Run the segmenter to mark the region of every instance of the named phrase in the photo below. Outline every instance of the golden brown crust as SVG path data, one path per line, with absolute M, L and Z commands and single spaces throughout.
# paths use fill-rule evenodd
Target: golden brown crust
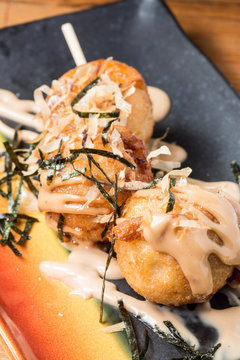
M 92 216 L 84 215 L 64 214 L 63 238 L 65 242 L 71 242 L 77 245 L 80 241 L 89 244 L 94 242 L 103 241 L 107 238 L 102 239 L 101 234 L 104 229 L 106 225 L 96 222 Z M 56 231 L 57 231 L 57 225 L 59 217 L 59 213 L 46 213 L 46 220 L 48 225 Z
M 125 99 L 127 102 L 132 105 L 132 111 L 127 122 L 127 128 L 130 130 L 147 143 L 150 139 L 152 135 L 154 123 L 152 112 L 152 106 L 145 82 L 140 73 L 132 67 L 120 61 L 99 59 L 73 69 L 61 76 L 60 80 L 64 80 L 68 78 L 73 78 L 79 70 L 82 70 L 84 74 L 87 74 L 86 80 L 79 86 L 77 83 L 77 76 L 75 82 L 72 84 L 69 99 L 65 100 L 70 104 L 73 99 L 88 83 L 92 81 L 98 76 L 107 71 L 110 79 L 119 85 L 123 92 L 132 86 L 135 86 L 135 92 Z M 59 109 L 62 107 L 59 104 Z
M 153 250 L 149 243 L 144 238 L 142 228 L 142 221 L 143 217 L 150 207 L 152 213 L 165 212 L 165 205 L 163 206 L 163 198 L 159 190 L 155 189 L 150 191 L 142 192 L 142 196 L 137 196 L 133 195 L 126 203 L 123 216 L 125 220 L 122 219 L 113 230 L 116 237 L 115 250 L 117 254 L 118 263 L 122 273 L 126 280 L 133 289 L 148 300 L 166 305 L 173 305 L 177 306 L 197 302 L 205 302 L 224 285 L 233 272 L 233 266 L 226 265 L 213 254 L 209 257 L 213 280 L 213 289 L 211 294 L 207 296 L 193 296 L 189 283 L 177 261 L 171 255 L 158 251 Z M 178 213 L 180 205 L 177 198 L 175 212 Z
M 123 147 L 125 150 L 129 161 L 136 164 L 136 169 L 133 171 L 120 163 L 119 161 L 96 155 L 93 156 L 95 160 L 99 163 L 101 167 L 108 175 L 112 181 L 115 181 L 115 174 L 119 174 L 121 170 L 125 169 L 125 181 L 136 180 L 146 182 L 152 182 L 152 174 L 150 165 L 146 159 L 147 152 L 145 143 L 134 135 L 127 129 L 121 126 L 115 126 L 121 136 L 123 143 Z M 63 214 L 65 218 L 64 224 L 67 228 L 66 232 L 72 235 L 74 241 L 94 242 L 106 240 L 106 238 L 102 239 L 101 234 L 107 224 L 96 222 L 96 216 L 92 216 L 76 214 Z M 91 187 L 95 185 L 89 180 L 83 178 L 82 184 L 66 185 L 64 182 L 53 190 L 53 192 L 76 195 L 80 196 L 84 198 Z M 109 215 L 113 210 L 109 202 L 101 195 L 94 199 L 89 206 L 96 208 L 103 208 L 108 209 Z M 57 229 L 58 213 L 48 212 L 47 217 L 49 223 L 52 228 Z M 90 175 L 88 166 L 86 156 L 82 155 L 76 161 L 80 168 L 87 167 L 86 175 Z M 120 191 L 118 194 L 118 204 L 120 205 L 125 202 L 132 193 L 125 191 Z M 108 144 L 104 147 L 102 143 L 101 136 L 94 141 L 94 148 L 112 151 Z M 102 181 L 106 181 L 104 176 L 97 167 L 93 167 L 92 171 L 95 178 Z M 107 193 L 112 189 L 106 188 Z M 64 171 L 72 171 L 66 168 Z M 65 240 L 70 241 L 66 236 Z
M 227 278 L 232 275 L 233 267 L 224 264 L 214 255 L 210 255 L 210 261 L 213 277 L 213 292 L 207 297 L 200 298 L 193 296 L 188 282 L 176 260 L 171 256 L 165 253 L 154 251 L 151 247 L 142 237 L 135 227 L 135 233 L 133 222 L 127 220 L 129 224 L 122 223 L 113 229 L 116 236 L 115 250 L 117 254 L 118 263 L 122 273 L 131 287 L 139 294 L 151 301 L 170 306 L 171 305 L 177 306 L 197 302 L 205 302 L 216 292 L 225 285 Z

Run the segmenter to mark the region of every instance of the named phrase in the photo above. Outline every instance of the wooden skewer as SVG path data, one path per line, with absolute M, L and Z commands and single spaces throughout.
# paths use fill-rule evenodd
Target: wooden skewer
M 81 65 L 86 64 L 87 61 L 84 54 L 77 37 L 73 27 L 71 23 L 66 23 L 61 26 L 61 29 L 68 46 L 76 65 L 77 66 Z

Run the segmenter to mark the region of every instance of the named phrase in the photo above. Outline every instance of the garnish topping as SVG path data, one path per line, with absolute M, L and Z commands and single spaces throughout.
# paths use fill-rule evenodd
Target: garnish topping
M 72 101 L 71 103 L 71 107 L 73 108 L 75 104 L 79 102 L 81 98 L 83 98 L 89 90 L 98 84 L 101 80 L 101 79 L 102 78 L 98 77 L 95 79 L 83 88 L 79 93 Z
M 143 348 L 141 351 L 140 349 L 134 328 L 129 314 L 124 305 L 122 300 L 118 300 L 118 307 L 123 321 L 125 326 L 125 330 L 130 347 L 132 355 L 132 360 L 142 360 L 144 359 L 148 349 L 149 341 L 149 337 L 147 331 L 145 334 L 145 343 Z
M 18 144 L 18 136 L 16 130 L 12 146 L 7 140 L 4 144 L 6 151 L 0 155 L 5 159 L 4 170 L 4 176 L 0 179 L 0 196 L 8 199 L 8 209 L 9 213 L 0 213 L 0 233 L 1 235 L 0 244 L 4 246 L 6 245 L 13 251 L 16 256 L 22 256 L 22 255 L 15 245 L 23 245 L 26 240 L 30 239 L 30 232 L 33 224 L 39 220 L 23 214 L 19 214 L 19 209 L 24 183 L 28 185 L 29 190 L 37 197 L 38 195 L 38 191 L 31 179 L 33 177 L 37 174 L 36 172 L 30 175 L 24 175 L 24 172 L 28 170 L 28 164 L 25 164 L 20 161 L 15 148 Z M 12 179 L 18 181 L 18 185 L 15 194 L 13 195 Z M 1 188 L 5 183 L 8 191 L 4 192 Z M 19 240 L 16 240 L 16 234 L 20 235 Z M 24 221 L 25 223 L 23 230 L 19 225 L 23 225 Z
M 173 210 L 175 203 L 175 197 L 171 190 L 172 187 L 176 185 L 176 178 L 170 178 L 169 183 L 169 187 L 168 191 L 169 195 L 169 198 L 166 210 L 166 214 L 167 213 Z
M 120 113 L 120 111 L 116 110 L 117 111 L 107 112 L 86 112 L 78 111 L 73 109 L 73 112 L 80 116 L 82 118 L 88 118 L 93 115 L 98 115 L 99 118 L 114 118 L 119 117 Z
M 84 154 L 94 154 L 110 158 L 114 159 L 120 162 L 128 167 L 132 170 L 135 170 L 135 166 L 126 159 L 125 158 L 108 151 L 104 150 L 97 149 L 91 148 L 83 148 L 79 149 L 76 149 L 70 150 L 71 153 L 75 155 Z
M 52 162 L 48 169 L 47 182 L 48 186 L 49 185 L 51 184 L 56 171 L 57 169 L 58 171 L 58 165 L 57 160 L 54 162 Z M 58 151 L 55 157 L 56 157 L 56 159 L 62 158 L 60 157 L 62 156 L 61 153 L 62 141 L 61 139 L 59 146 Z
M 58 222 L 57 227 L 58 233 L 58 237 L 62 242 L 63 240 L 63 230 L 64 222 L 65 218 L 63 214 L 59 214 Z
M 103 127 L 102 134 L 102 142 L 104 146 L 108 143 L 107 135 L 110 128 L 113 122 L 114 122 L 118 120 L 119 120 L 119 118 L 115 118 L 115 119 L 110 120 L 104 128 Z
M 169 331 L 170 332 L 165 332 L 156 325 L 154 327 L 150 327 L 160 338 L 168 343 L 177 347 L 183 353 L 183 357 L 176 358 L 170 360 L 213 360 L 217 350 L 220 348 L 221 344 L 219 343 L 210 348 L 206 352 L 202 352 L 196 349 L 196 345 L 189 345 L 184 339 L 179 332 L 175 327 L 170 321 L 165 321 L 163 322 Z M 118 306 L 122 319 L 124 323 L 124 328 L 126 332 L 132 355 L 132 360 L 144 360 L 148 348 L 149 338 L 147 331 L 145 337 L 145 343 L 143 348 L 140 352 L 140 346 L 135 333 L 134 329 L 129 313 L 125 307 L 122 300 L 118 300 Z M 150 325 L 146 324 L 148 327 Z
M 160 338 L 164 340 L 168 343 L 174 345 L 180 349 L 184 352 L 184 357 L 173 359 L 171 360 L 210 360 L 214 359 L 214 355 L 221 345 L 220 343 L 217 344 L 209 349 L 208 351 L 204 352 L 199 352 L 201 351 L 195 349 L 195 345 L 192 346 L 187 343 L 183 338 L 179 332 L 170 321 L 164 321 L 164 324 L 168 329 L 170 333 L 166 333 L 157 326 L 154 327 L 153 330 Z
M 28 165 L 20 162 L 11 144 L 7 141 L 3 143 L 3 144 L 6 150 L 7 156 L 5 153 L 5 171 L 7 174 L 6 178 L 8 189 L 8 199 L 11 203 L 10 194 L 11 193 L 10 186 L 10 182 L 13 176 L 18 175 L 26 182 L 30 190 L 35 196 L 37 199 L 38 195 L 38 191 L 36 187 L 34 185 L 31 179 L 32 176 L 37 174 L 26 175 L 23 174 L 23 172 L 28 170 Z
M 108 112 L 86 111 L 79 111 L 75 109 L 74 108 L 75 105 L 86 95 L 88 91 L 98 84 L 101 80 L 100 76 L 99 78 L 98 76 L 97 78 L 84 87 L 80 92 L 73 100 L 71 103 L 72 111 L 78 115 L 82 118 L 88 118 L 93 115 L 98 115 L 98 118 L 118 118 L 120 114 L 120 112 L 119 110 L 111 111 L 113 112 Z
M 22 177 L 20 179 L 16 194 L 13 204 L 8 204 L 10 213 L 0 213 L 0 232 L 1 236 L 0 245 L 6 245 L 13 251 L 15 255 L 20 257 L 22 255 L 16 247 L 15 244 L 22 245 L 24 244 L 26 240 L 30 239 L 29 234 L 34 223 L 39 221 L 32 217 L 22 214 L 18 214 L 20 203 L 22 190 L 24 185 Z M 26 221 L 24 229 L 22 230 L 18 227 L 18 223 L 24 220 Z M 16 242 L 13 232 L 17 233 L 17 234 L 21 235 L 20 239 Z
M 41 140 L 38 141 L 33 143 L 31 143 L 28 151 L 25 155 L 24 160 L 25 161 L 30 157 L 35 149 L 36 149 L 39 144 L 40 144 Z

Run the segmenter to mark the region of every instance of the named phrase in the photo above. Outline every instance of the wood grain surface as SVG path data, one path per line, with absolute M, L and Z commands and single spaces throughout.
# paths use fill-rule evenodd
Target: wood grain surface
M 191 39 L 213 62 L 235 88 L 240 93 L 240 0 L 165 0 L 167 4 L 179 22 L 183 29 Z M 43 0 L 39 1 L 31 0 L 0 0 L 0 28 L 35 20 L 47 17 L 85 9 L 100 4 L 113 2 L 116 0 Z M 0 345 L 0 360 L 8 360 L 8 357 Z

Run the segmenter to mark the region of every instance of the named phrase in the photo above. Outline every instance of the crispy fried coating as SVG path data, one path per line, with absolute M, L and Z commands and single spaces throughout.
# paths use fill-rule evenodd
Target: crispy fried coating
M 48 184 L 48 170 L 43 171 L 41 175 L 41 187 L 39 195 L 39 209 L 46 213 L 47 220 L 50 226 L 56 230 L 60 212 L 64 217 L 64 226 L 65 240 L 92 242 L 104 240 L 101 235 L 113 211 L 113 207 L 97 188 L 96 181 L 100 182 L 109 196 L 114 197 L 114 190 L 113 185 L 117 177 L 122 184 L 133 181 L 151 182 L 152 178 L 151 168 L 147 160 L 147 151 L 145 143 L 149 140 L 152 134 L 153 126 L 152 107 L 145 82 L 137 70 L 123 63 L 109 59 L 100 59 L 75 68 L 67 72 L 57 81 L 53 81 L 50 94 L 46 100 L 48 109 L 38 115 L 42 118 L 44 129 L 44 136 L 41 141 L 40 148 L 47 149 L 55 142 L 61 140 L 61 157 L 71 157 L 71 150 L 76 149 L 87 148 L 107 151 L 124 158 L 136 166 L 134 171 L 115 159 L 94 154 L 92 158 L 98 165 L 93 163 L 90 169 L 89 159 L 85 154 L 81 154 L 71 163 L 66 163 L 63 169 L 58 169 L 51 184 Z M 99 118 L 99 113 L 110 113 L 119 110 L 119 116 L 107 130 L 106 143 L 103 143 L 103 131 L 108 123 L 108 119 Z M 87 85 L 98 77 L 102 79 L 85 93 L 84 97 L 72 107 L 72 101 Z M 74 171 L 83 169 L 85 177 L 80 175 L 74 178 L 61 181 L 61 177 Z M 118 192 L 117 201 L 119 206 L 130 196 L 130 192 L 122 190 Z M 45 159 L 55 156 L 58 151 L 55 147 L 54 151 L 43 151 Z M 89 117 L 79 116 L 79 112 L 85 112 Z M 88 178 L 93 176 L 97 180 L 94 182 Z M 36 150 L 35 155 L 40 157 Z
M 136 170 L 131 170 L 117 160 L 111 159 L 97 155 L 93 155 L 94 158 L 112 181 L 115 181 L 115 174 L 119 174 L 123 170 L 126 182 L 133 180 L 148 182 L 152 181 L 152 174 L 150 164 L 146 159 L 147 153 L 146 147 L 143 141 L 135 136 L 127 129 L 121 126 L 115 126 L 121 136 L 122 144 L 122 150 L 128 160 L 136 165 Z M 88 243 L 107 240 L 100 235 L 105 228 L 107 220 L 99 223 L 98 209 L 106 208 L 106 214 L 110 214 L 113 210 L 109 202 L 100 194 L 88 206 L 96 213 L 92 216 L 85 214 L 62 213 L 65 217 L 64 224 L 65 242 L 70 240 L 75 243 L 82 241 Z M 71 184 L 61 183 L 51 191 L 61 194 L 72 194 L 83 198 L 83 204 L 87 201 L 86 197 L 89 189 L 95 186 L 89 179 L 82 178 L 81 183 Z M 56 212 L 52 211 L 47 211 L 46 215 L 48 224 L 56 230 L 59 214 L 56 208 Z M 81 155 L 77 160 L 75 166 L 79 168 L 87 167 L 86 175 L 90 175 L 86 157 L 85 155 Z M 126 191 L 120 191 L 118 194 L 118 204 L 120 205 L 127 200 L 131 193 Z M 100 137 L 94 141 L 94 148 L 111 151 L 111 147 L 108 143 L 104 148 Z M 94 177 L 101 181 L 107 180 L 99 169 L 95 167 L 92 170 Z M 110 187 L 104 189 L 112 195 Z M 68 166 L 63 170 L 66 172 L 70 171 Z M 41 198 L 41 189 L 40 196 Z
M 152 106 L 145 82 L 144 80 L 138 71 L 132 67 L 124 63 L 113 60 L 109 60 L 99 59 L 73 69 L 64 74 L 59 80 L 64 84 L 71 80 L 71 90 L 68 95 L 64 97 L 64 101 L 57 106 L 51 116 L 56 117 L 58 113 L 64 111 L 64 107 L 70 104 L 76 95 L 88 84 L 99 76 L 106 72 L 111 80 L 118 84 L 125 99 L 133 107 L 127 121 L 126 127 L 140 138 L 144 140 L 147 144 L 152 135 L 154 123 L 152 112 Z M 59 89 L 54 88 L 52 97 L 58 96 L 60 93 Z M 135 90 L 134 93 L 128 95 L 127 91 L 134 85 Z M 81 77 L 82 81 L 78 82 Z
M 123 217 L 113 231 L 116 237 L 115 249 L 119 265 L 122 273 L 126 280 L 133 289 L 148 300 L 162 304 L 179 306 L 185 304 L 207 301 L 216 292 L 225 285 L 226 281 L 231 275 L 233 271 L 233 266 L 225 265 L 218 257 L 213 254 L 209 255 L 209 261 L 211 268 L 213 283 L 212 293 L 205 296 L 193 296 L 190 285 L 179 264 L 172 256 L 166 253 L 154 250 L 151 246 L 145 239 L 143 235 L 143 218 L 150 208 L 152 213 L 165 213 L 166 203 L 161 192 L 155 189 L 152 190 L 141 191 L 142 196 L 137 196 L 133 195 L 127 202 L 124 210 Z M 181 201 L 176 200 L 176 206 L 173 212 L 179 213 L 181 209 Z

